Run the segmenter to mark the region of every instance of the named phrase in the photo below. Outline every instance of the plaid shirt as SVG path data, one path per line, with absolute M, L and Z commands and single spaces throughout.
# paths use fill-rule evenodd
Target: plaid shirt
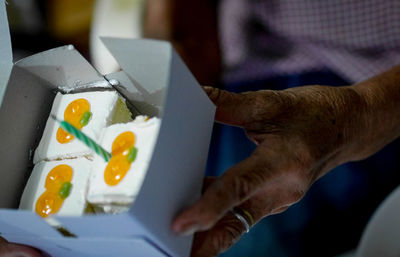
M 400 0 L 222 0 L 220 4 L 220 29 L 223 58 L 226 69 L 225 80 L 230 81 L 263 79 L 273 76 L 320 70 L 330 70 L 353 82 L 361 81 L 386 70 L 395 65 L 400 63 Z

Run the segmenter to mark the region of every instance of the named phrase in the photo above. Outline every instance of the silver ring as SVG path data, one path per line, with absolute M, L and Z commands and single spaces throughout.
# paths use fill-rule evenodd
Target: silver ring
M 245 232 L 248 233 L 250 230 L 250 225 L 244 216 L 241 215 L 243 214 L 240 214 L 235 208 L 230 210 L 238 220 L 242 223 L 245 228 Z

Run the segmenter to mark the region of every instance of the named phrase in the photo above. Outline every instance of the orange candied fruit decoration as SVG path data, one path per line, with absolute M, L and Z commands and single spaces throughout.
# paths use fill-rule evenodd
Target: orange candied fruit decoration
M 50 191 L 46 190 L 39 198 L 36 203 L 36 205 L 35 209 L 37 214 L 44 218 L 48 217 L 50 215 L 58 212 L 64 200 L 57 193 Z
M 82 98 L 73 101 L 68 105 L 64 112 L 64 120 L 66 121 L 75 127 L 80 130 L 83 127 L 87 124 L 88 120 L 84 122 L 82 122 L 83 117 L 84 118 L 89 119 L 91 115 L 91 113 L 87 118 L 86 114 L 90 113 L 90 104 L 86 99 Z M 63 144 L 66 143 L 70 142 L 74 137 L 70 134 L 61 128 L 58 128 L 56 137 L 58 142 Z
M 104 173 L 104 177 L 105 183 L 111 186 L 117 185 L 125 176 L 129 170 L 131 166 L 131 164 L 134 159 L 130 158 L 131 149 L 134 147 L 135 141 L 135 134 L 129 131 L 128 132 L 124 132 L 117 136 L 112 145 L 112 158 L 108 163 Z
M 53 168 L 48 174 L 45 183 L 45 188 L 50 191 L 58 191 L 61 186 L 64 182 L 71 182 L 73 173 L 71 166 L 65 164 L 61 164 Z
M 68 105 L 64 113 L 64 120 L 68 122 L 80 130 L 82 127 L 80 120 L 81 121 L 82 117 L 86 112 L 90 111 L 90 106 L 89 102 L 85 99 L 84 98 L 80 98 L 80 99 L 75 100 Z
M 104 178 L 107 185 L 113 186 L 117 185 L 125 176 L 129 169 L 130 169 L 131 163 L 128 162 L 126 156 L 119 154 L 120 155 L 113 156 L 109 162 L 106 168 L 104 175 Z
M 73 174 L 73 169 L 68 165 L 62 164 L 53 168 L 48 174 L 46 178 L 45 185 L 46 191 L 40 196 L 36 202 L 35 210 L 37 214 L 44 218 L 48 217 L 49 215 L 57 213 L 61 207 L 63 203 L 64 199 L 60 193 L 61 188 L 65 182 L 71 182 Z
M 62 144 L 64 144 L 69 142 L 74 139 L 74 136 L 66 131 L 60 127 L 59 127 L 57 131 L 56 137 L 58 142 Z

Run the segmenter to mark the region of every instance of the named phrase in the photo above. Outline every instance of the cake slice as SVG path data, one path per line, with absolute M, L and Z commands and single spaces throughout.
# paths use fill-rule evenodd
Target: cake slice
M 89 174 L 92 162 L 83 157 L 78 159 L 46 162 L 41 162 L 35 165 L 33 170 L 22 195 L 19 208 L 33 211 L 44 218 L 54 215 L 75 216 L 79 216 L 83 214 L 87 206 L 86 197 Z
M 140 189 L 148 168 L 156 141 L 160 125 L 160 119 L 156 118 L 149 119 L 144 116 L 139 116 L 132 122 L 113 125 L 105 129 L 100 142 L 102 146 L 108 151 L 112 153 L 112 157 L 110 161 L 106 163 L 102 158 L 95 156 L 92 169 L 88 194 L 88 202 L 101 208 L 106 211 L 115 212 L 123 210 L 133 202 Z
M 99 139 L 102 130 L 113 122 L 115 113 L 119 122 L 125 120 L 126 123 L 130 118 L 130 114 L 126 107 L 124 100 L 120 99 L 117 93 L 113 91 L 102 91 L 100 92 L 89 92 L 73 94 L 57 94 L 53 103 L 51 114 L 55 115 L 60 120 L 66 120 L 96 141 Z M 34 162 L 35 164 L 41 161 L 46 161 L 75 158 L 85 156 L 87 157 L 92 155 L 91 150 L 81 142 L 65 131 L 60 127 L 58 122 L 49 117 L 46 124 L 43 135 L 34 155 Z

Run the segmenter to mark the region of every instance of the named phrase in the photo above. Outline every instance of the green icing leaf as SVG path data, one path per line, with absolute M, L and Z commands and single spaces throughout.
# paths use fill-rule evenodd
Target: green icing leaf
M 131 147 L 127 156 L 127 158 L 128 162 L 132 163 L 136 158 L 138 150 L 136 147 L 132 147 L 132 149 Z
M 59 189 L 59 194 L 62 199 L 64 199 L 68 197 L 70 193 L 72 186 L 73 185 L 69 182 L 64 182 L 61 186 L 60 191 Z
M 85 112 L 82 117 L 80 121 L 80 123 L 82 126 L 82 127 L 86 126 L 89 122 L 92 116 L 92 114 L 89 110 L 88 112 Z

